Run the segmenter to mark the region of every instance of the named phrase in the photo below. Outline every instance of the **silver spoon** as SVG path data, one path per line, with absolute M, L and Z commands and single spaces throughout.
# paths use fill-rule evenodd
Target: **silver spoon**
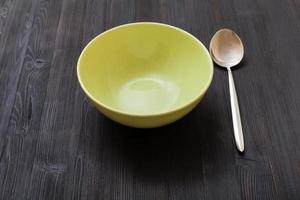
M 221 29 L 215 33 L 211 40 L 209 50 L 212 58 L 219 66 L 227 68 L 229 80 L 230 99 L 231 105 L 232 116 L 234 132 L 235 139 L 237 147 L 240 152 L 244 152 L 244 143 L 242 126 L 241 121 L 239 108 L 237 96 L 233 78 L 231 70 L 231 67 L 235 66 L 240 63 L 242 59 L 244 54 L 244 50 L 243 45 L 241 40 L 237 34 L 231 30 L 227 29 Z

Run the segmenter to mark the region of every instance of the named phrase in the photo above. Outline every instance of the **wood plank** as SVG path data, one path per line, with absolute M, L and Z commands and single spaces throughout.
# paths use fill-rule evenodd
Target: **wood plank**
M 29 40 L 20 76 L 18 88 L 16 92 L 16 98 L 7 132 L 7 139 L 4 141 L 9 143 L 6 149 L 6 159 L 11 161 L 6 163 L 7 172 L 5 177 L 14 177 L 15 182 L 11 182 L 11 184 L 6 184 L 2 191 L 6 191 L 13 190 L 12 194 L 2 193 L 15 198 L 18 193 L 18 198 L 25 199 L 29 192 L 31 175 L 32 171 L 37 168 L 47 170 L 47 165 L 37 166 L 33 164 L 37 138 L 39 133 L 41 114 L 46 92 L 47 84 L 51 62 L 53 55 L 53 49 L 55 42 L 56 29 L 53 27 L 57 27 L 60 15 L 60 3 L 45 1 L 38 2 L 38 4 L 33 19 L 33 23 Z M 55 167 L 51 171 L 56 177 Z M 23 166 L 22 163 L 29 163 Z
M 29 37 L 31 32 L 31 28 L 36 4 L 35 5 L 35 0 L 31 2 L 27 2 L 25 6 L 21 1 L 16 6 L 16 13 L 20 13 L 21 20 L 21 27 L 19 19 L 14 18 L 14 21 L 9 33 L 9 37 L 5 41 L 5 50 L 2 56 L 4 59 L 1 60 L 1 68 L 0 74 L 1 86 L 0 107 L 0 111 L 3 116 L 0 120 L 0 131 L 2 135 L 7 127 L 12 107 L 14 101 L 15 93 L 21 70 Z
M 41 115 L 39 133 L 36 145 L 36 152 L 33 164 L 35 166 L 32 171 L 28 196 L 38 199 L 55 198 L 53 197 L 62 198 L 64 190 L 64 182 L 66 181 L 64 172 L 70 168 L 67 162 L 70 155 L 68 155 L 68 140 L 73 136 L 65 134 L 70 134 L 74 131 L 76 137 L 76 129 L 71 127 L 72 123 L 72 118 L 65 118 L 63 117 L 73 111 L 70 107 L 74 106 L 74 102 L 77 96 L 73 96 L 76 89 L 76 84 L 75 73 L 75 57 L 78 56 L 80 43 L 82 36 L 82 30 L 80 25 L 83 24 L 85 14 L 84 10 L 86 5 L 85 1 L 62 1 L 60 16 L 56 31 L 55 43 L 53 45 L 53 55 L 50 66 L 49 79 L 45 92 L 45 101 L 41 110 Z M 61 141 L 66 141 L 65 145 L 62 145 Z M 47 195 L 50 191 L 52 196 Z M 61 180 L 63 184 L 58 185 Z M 47 176 L 50 172 L 51 176 Z M 40 178 L 42 175 L 43 179 Z
M 48 197 L 46 191 L 49 185 L 55 190 L 53 196 L 58 198 L 71 199 L 80 199 L 81 195 L 85 195 L 85 191 L 82 187 L 83 176 L 83 163 L 85 160 L 83 153 L 85 144 L 79 141 L 85 141 L 85 132 L 80 133 L 85 130 L 81 128 L 83 117 L 87 111 L 86 109 L 90 109 L 78 85 L 76 75 L 76 65 L 79 54 L 84 44 L 88 42 L 100 29 L 103 29 L 103 11 L 104 1 L 64 1 L 62 7 L 56 38 L 54 49 L 54 56 L 52 60 L 47 89 L 46 99 L 42 111 L 40 132 L 37 143 L 36 155 L 34 165 L 38 166 L 42 165 L 46 165 L 49 170 L 56 166 L 60 166 L 57 170 L 57 178 L 53 177 L 46 177 L 46 182 L 40 179 L 41 172 L 38 168 L 33 170 L 30 186 L 30 196 L 43 199 Z M 87 16 L 86 11 L 94 10 L 93 16 Z M 99 25 L 94 22 L 99 20 Z M 85 36 L 83 32 L 89 32 Z M 36 193 L 36 191 L 44 191 L 40 193 Z M 62 183 L 57 185 L 60 181 Z
M 0 3 L 0 43 L 2 47 L 5 47 L 6 42 L 10 32 L 10 30 L 14 20 L 16 11 L 18 7 L 18 5 L 17 7 L 18 1 L 10 0 L 1 0 Z M 6 48 L 1 48 L 0 51 L 0 61 L 2 60 L 2 56 L 5 49 Z M 0 71 L 1 73 L 1 69 L 0 67 Z
M 33 17 L 36 5 L 36 1 L 28 1 L 26 2 L 22 1 L 14 2 L 10 1 L 15 8 L 10 8 L 10 4 L 4 5 L 4 10 L 7 9 L 8 21 L 4 22 L 6 30 L 2 32 L 1 38 L 4 49 L 2 56 L 0 72 L 0 111 L 1 115 L 0 120 L 0 159 L 1 163 L 0 167 L 1 195 L 2 200 L 6 196 L 11 196 L 14 192 L 14 187 L 7 188 L 7 185 L 14 185 L 16 180 L 15 173 L 14 173 L 17 169 L 9 166 L 11 163 L 11 158 L 7 150 L 10 146 L 9 140 L 6 136 L 8 135 L 7 130 L 16 94 L 19 78 L 22 68 L 26 49 L 31 31 Z M 19 13 L 20 19 L 14 17 L 14 13 Z M 9 172 L 13 173 L 13 176 L 8 176 Z M 18 151 L 18 149 L 12 149 L 12 151 Z

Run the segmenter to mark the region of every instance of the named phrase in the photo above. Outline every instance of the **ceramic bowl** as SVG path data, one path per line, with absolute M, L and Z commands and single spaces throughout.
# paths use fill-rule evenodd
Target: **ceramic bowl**
M 143 23 L 135 23 L 118 26 L 102 33 L 92 40 L 83 50 L 78 60 L 77 73 L 80 85 L 92 103 L 96 106 L 98 110 L 111 119 L 125 125 L 140 128 L 149 128 L 156 127 L 171 123 L 189 113 L 200 101 L 208 89 L 213 77 L 213 64 L 210 56 L 204 45 L 196 38 L 187 32 L 176 27 L 158 23 L 145 22 Z

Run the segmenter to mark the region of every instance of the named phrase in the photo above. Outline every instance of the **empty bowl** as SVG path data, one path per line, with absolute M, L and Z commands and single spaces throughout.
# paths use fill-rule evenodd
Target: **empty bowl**
M 183 30 L 169 25 L 157 23 L 145 22 L 143 23 L 135 23 L 119 26 L 102 33 L 91 41 L 84 49 L 79 58 L 77 68 L 77 73 L 80 84 L 82 88 L 90 100 L 96 107 L 100 111 L 109 118 L 122 124 L 129 126 L 141 128 L 149 128 L 161 126 L 172 122 L 182 117 L 192 110 L 200 101 L 209 87 L 213 76 L 213 64 L 210 56 L 204 45 L 195 37 Z

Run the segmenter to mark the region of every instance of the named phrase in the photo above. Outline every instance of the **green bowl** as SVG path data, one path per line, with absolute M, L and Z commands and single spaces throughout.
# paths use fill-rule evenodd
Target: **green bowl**
M 78 61 L 77 71 L 80 84 L 85 93 L 94 105 L 105 115 L 111 119 L 125 125 L 140 128 L 145 128 L 158 127 L 173 122 L 182 117 L 192 110 L 200 101 L 209 87 L 213 76 L 213 64 L 210 56 L 204 45 L 195 37 L 183 30 L 169 25 L 157 23 L 144 22 L 128 24 L 116 27 L 101 34 L 92 40 L 83 50 Z

